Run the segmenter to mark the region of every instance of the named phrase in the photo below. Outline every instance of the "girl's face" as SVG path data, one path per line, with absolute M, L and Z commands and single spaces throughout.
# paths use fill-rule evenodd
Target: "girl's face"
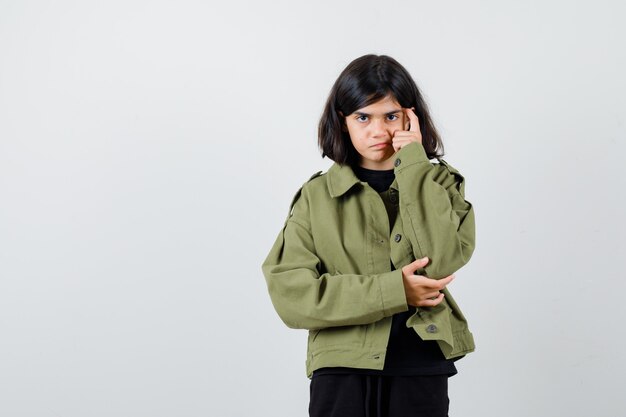
M 374 103 L 360 109 L 345 117 L 345 127 L 349 134 L 352 143 L 359 155 L 359 166 L 375 170 L 382 170 L 393 169 L 394 161 L 392 157 L 395 153 L 392 142 L 395 131 L 402 130 L 408 130 L 408 118 L 403 109 L 394 97 L 390 95 Z

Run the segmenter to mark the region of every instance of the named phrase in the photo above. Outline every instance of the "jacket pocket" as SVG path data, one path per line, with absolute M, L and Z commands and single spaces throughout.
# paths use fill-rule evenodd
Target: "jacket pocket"
M 341 326 L 325 328 L 310 331 L 309 336 L 309 347 L 312 352 L 321 351 L 325 350 L 334 346 L 344 346 L 349 345 L 358 346 L 362 346 L 364 342 L 368 325 L 356 325 L 352 326 Z

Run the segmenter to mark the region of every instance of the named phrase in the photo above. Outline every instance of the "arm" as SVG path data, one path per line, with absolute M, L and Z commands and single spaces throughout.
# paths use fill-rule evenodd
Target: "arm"
M 469 261 L 475 246 L 475 223 L 473 207 L 464 197 L 464 177 L 442 159 L 440 164 L 431 164 L 420 142 L 411 142 L 400 149 L 396 156 L 400 160 L 399 165 L 395 167 L 400 196 L 400 213 L 407 234 L 413 246 L 414 256 L 418 259 L 427 255 L 431 261 L 425 268 L 426 276 L 433 278 L 442 278 L 454 273 Z
M 305 187 L 302 191 L 302 196 L 296 195 L 292 204 L 293 211 L 289 216 L 262 266 L 272 303 L 281 319 L 290 328 L 316 329 L 337 326 L 368 324 L 408 309 L 401 270 L 369 275 L 320 273 L 321 262 L 316 253 L 308 218 L 309 205 Z

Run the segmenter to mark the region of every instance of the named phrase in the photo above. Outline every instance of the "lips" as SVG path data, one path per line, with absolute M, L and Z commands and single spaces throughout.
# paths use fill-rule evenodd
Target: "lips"
M 385 142 L 381 143 L 375 144 L 370 147 L 374 148 L 383 148 L 389 145 L 391 143 L 387 142 Z

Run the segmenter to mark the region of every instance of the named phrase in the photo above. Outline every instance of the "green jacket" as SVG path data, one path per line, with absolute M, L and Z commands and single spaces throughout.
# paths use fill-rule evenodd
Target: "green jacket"
M 421 144 L 414 142 L 403 147 L 396 155 L 394 180 L 389 190 L 389 199 L 398 203 L 398 214 L 391 228 L 382 197 L 366 183 L 359 180 L 350 166 L 335 164 L 324 174 L 316 173 L 295 195 L 287 218 L 262 266 L 271 300 L 279 316 L 289 328 L 309 329 L 306 366 L 307 377 L 311 378 L 315 369 L 331 366 L 376 369 L 383 369 L 393 314 L 408 310 L 401 268 L 415 260 L 426 256 L 430 258 L 429 264 L 415 273 L 433 278 L 443 278 L 457 271 L 469 261 L 475 246 L 475 223 L 472 205 L 464 197 L 464 176 L 440 158 L 438 165 L 430 162 Z M 446 358 L 459 358 L 474 350 L 474 342 L 465 317 L 446 288 L 444 301 L 435 307 L 419 307 L 406 323 L 424 340 L 436 340 Z M 390 258 L 396 269 L 391 271 Z

